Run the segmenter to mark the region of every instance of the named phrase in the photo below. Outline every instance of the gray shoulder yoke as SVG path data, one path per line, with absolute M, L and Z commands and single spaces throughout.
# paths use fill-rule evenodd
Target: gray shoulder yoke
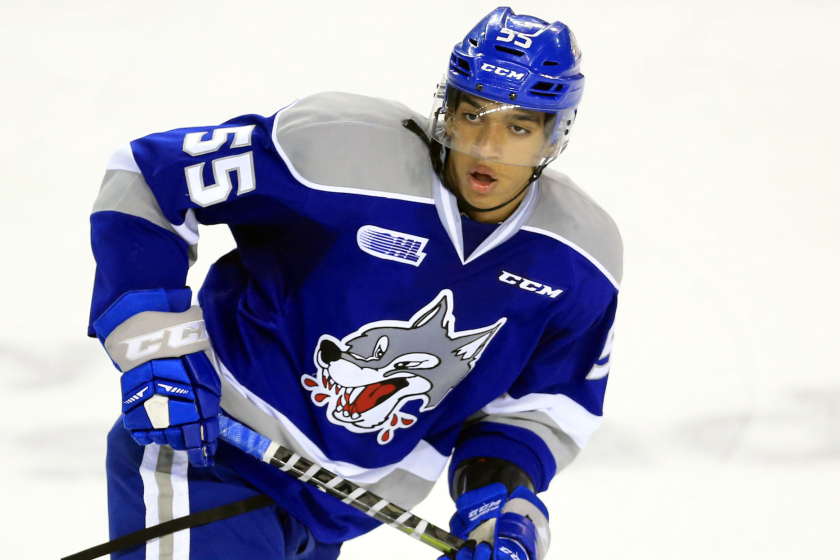
M 306 97 L 278 113 L 275 124 L 274 138 L 280 154 L 299 177 L 312 188 L 333 187 L 337 190 L 351 189 L 359 194 L 432 202 L 432 171 L 426 146 L 418 136 L 401 125 L 403 120 L 413 118 L 422 127 L 427 126 L 425 118 L 396 102 L 346 93 L 329 92 Z
M 433 175 L 426 146 L 418 136 L 402 126 L 402 121 L 411 118 L 425 129 L 426 118 L 396 102 L 352 94 L 329 92 L 305 97 L 277 114 L 273 139 L 280 154 L 296 175 L 311 188 L 433 203 Z M 622 274 L 622 243 L 615 224 L 609 216 L 565 175 L 547 169 L 540 180 L 540 199 L 534 212 L 523 229 L 547 235 L 572 246 L 592 262 L 618 287 Z
M 571 246 L 598 267 L 617 288 L 622 279 L 623 265 L 622 261 L 623 245 L 617 226 L 611 218 L 604 210 L 565 175 L 553 170 L 545 170 L 540 179 L 540 196 L 534 212 L 523 229 L 547 235 Z

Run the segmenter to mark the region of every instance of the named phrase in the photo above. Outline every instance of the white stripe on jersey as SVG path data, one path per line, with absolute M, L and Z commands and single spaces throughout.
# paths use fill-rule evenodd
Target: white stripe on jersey
M 125 144 L 116 150 L 110 157 L 105 170 L 122 170 L 137 173 L 141 173 L 141 172 L 133 154 L 130 144 Z
M 516 399 L 505 393 L 484 407 L 482 411 L 490 415 L 531 411 L 538 411 L 546 413 L 575 443 L 581 450 L 594 431 L 600 426 L 602 417 L 592 414 L 579 404 L 566 395 L 534 393 Z
M 106 171 L 125 171 L 143 175 L 136 161 L 130 144 L 125 144 L 119 148 L 111 155 L 106 167 Z M 195 214 L 195 209 L 187 209 L 184 222 L 180 225 L 170 224 L 176 233 L 191 246 L 195 245 L 199 242 L 198 224 Z M 161 218 L 165 218 L 161 213 Z
M 610 272 L 597 260 L 590 254 L 582 248 L 571 241 L 555 233 L 544 229 L 531 226 L 524 226 L 520 229 L 550 237 L 568 246 L 580 254 L 589 261 L 609 280 L 616 290 L 620 290 L 620 284 Z

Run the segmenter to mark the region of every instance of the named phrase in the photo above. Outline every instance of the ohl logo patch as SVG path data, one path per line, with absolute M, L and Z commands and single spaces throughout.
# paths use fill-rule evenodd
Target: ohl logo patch
M 393 441 L 396 430 L 409 428 L 417 422 L 417 417 L 402 410 L 407 402 L 420 401 L 419 413 L 423 413 L 436 407 L 452 388 L 468 375 L 490 342 L 507 320 L 502 318 L 492 325 L 479 329 L 456 332 L 454 326 L 452 291 L 445 289 L 407 321 L 386 320 L 370 323 L 340 340 L 328 335 L 321 336 L 313 358 L 318 370 L 316 374 L 301 376 L 302 386 L 310 392 L 312 403 L 323 408 L 329 421 L 354 433 L 377 433 L 377 442 L 383 445 Z
M 370 255 L 380 258 L 417 266 L 421 264 L 427 254 L 422 251 L 429 239 L 370 225 L 364 225 L 357 231 L 357 243 L 361 250 Z

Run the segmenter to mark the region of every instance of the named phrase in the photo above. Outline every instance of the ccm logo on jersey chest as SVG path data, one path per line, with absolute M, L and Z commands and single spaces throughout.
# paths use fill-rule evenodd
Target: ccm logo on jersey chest
M 503 270 L 498 279 L 504 283 L 517 286 L 523 290 L 536 293 L 538 295 L 544 295 L 553 299 L 559 296 L 564 291 L 561 289 L 555 289 L 551 287 L 525 278 Z

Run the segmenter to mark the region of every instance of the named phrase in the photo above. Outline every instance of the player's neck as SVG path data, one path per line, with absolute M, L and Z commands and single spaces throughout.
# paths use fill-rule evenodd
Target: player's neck
M 461 209 L 473 220 L 483 223 L 500 223 L 508 219 L 517 209 L 527 193 L 527 189 L 522 192 L 512 201 L 497 210 L 486 212 L 477 212 L 468 208 Z

